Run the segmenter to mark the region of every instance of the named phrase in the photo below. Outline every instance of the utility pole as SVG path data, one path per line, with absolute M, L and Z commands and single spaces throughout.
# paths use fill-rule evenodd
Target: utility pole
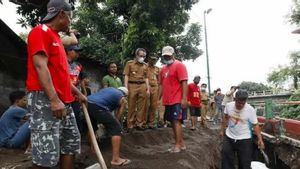
M 212 10 L 212 8 L 210 8 L 204 11 L 204 27 L 205 39 L 206 53 L 207 67 L 207 71 L 208 85 L 208 89 L 209 95 L 211 94 L 211 90 L 210 77 L 209 61 L 208 48 L 207 37 L 206 22 L 206 15 L 210 13 Z

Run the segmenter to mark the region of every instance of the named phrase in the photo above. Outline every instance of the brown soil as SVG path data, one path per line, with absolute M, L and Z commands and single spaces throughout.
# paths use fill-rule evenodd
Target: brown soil
M 188 149 L 179 153 L 170 153 L 167 151 L 174 143 L 172 128 L 164 128 L 162 129 L 142 131 L 136 131 L 131 134 L 126 134 L 122 137 L 121 156 L 132 160 L 132 163 L 126 166 L 118 167 L 113 167 L 110 165 L 111 155 L 111 148 L 110 139 L 105 139 L 101 141 L 100 148 L 108 167 L 112 169 L 122 168 L 127 169 L 213 169 L 220 168 L 220 141 L 215 130 L 199 128 L 201 129 L 194 131 L 184 128 L 184 139 Z M 14 150 L 0 149 L 0 169 L 23 168 L 30 168 L 31 164 L 31 159 L 29 155 L 24 155 L 22 150 Z M 89 146 L 83 143 L 82 149 L 82 153 L 76 157 L 75 164 L 76 168 L 82 169 L 97 162 L 95 154 L 91 153 Z

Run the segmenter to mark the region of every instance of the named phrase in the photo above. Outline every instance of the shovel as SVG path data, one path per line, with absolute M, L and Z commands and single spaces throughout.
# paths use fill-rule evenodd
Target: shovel
M 93 129 L 90 118 L 88 112 L 88 111 L 85 104 L 82 104 L 83 111 L 84 113 L 88 128 L 89 134 L 91 138 L 92 144 L 96 154 L 99 163 L 93 164 L 95 165 L 90 166 L 87 168 L 85 169 L 107 169 L 107 167 L 104 160 L 98 145 Z
M 268 156 L 262 148 L 259 148 L 262 155 L 264 159 L 264 161 L 267 167 L 270 167 L 270 161 Z

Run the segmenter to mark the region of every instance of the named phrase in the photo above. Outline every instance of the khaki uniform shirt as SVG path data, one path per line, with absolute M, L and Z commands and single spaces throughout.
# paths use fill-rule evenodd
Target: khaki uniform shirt
M 207 105 L 208 105 L 209 100 L 208 93 L 206 92 L 201 92 L 201 98 L 202 104 Z
M 127 62 L 125 67 L 124 70 L 123 74 L 128 76 L 128 82 L 145 82 L 145 79 L 149 77 L 149 73 L 147 64 L 145 63 L 140 63 L 135 60 L 131 60 Z
M 149 72 L 149 83 L 151 87 L 158 86 L 159 82 L 159 73 L 160 69 L 156 66 L 148 66 Z

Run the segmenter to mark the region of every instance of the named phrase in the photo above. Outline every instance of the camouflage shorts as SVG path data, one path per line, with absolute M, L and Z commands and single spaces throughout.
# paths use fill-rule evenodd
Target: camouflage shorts
M 51 167 L 56 166 L 59 160 L 61 154 L 68 154 L 70 155 L 80 153 L 80 134 L 78 129 L 76 123 L 75 117 L 71 106 L 67 105 L 66 107 L 67 111 L 67 115 L 64 120 L 60 120 L 54 117 L 51 110 L 48 98 L 44 92 L 34 91 L 36 92 L 28 92 L 28 110 L 31 114 L 30 123 L 31 134 L 32 150 L 32 159 L 33 163 L 39 166 L 47 167 Z

